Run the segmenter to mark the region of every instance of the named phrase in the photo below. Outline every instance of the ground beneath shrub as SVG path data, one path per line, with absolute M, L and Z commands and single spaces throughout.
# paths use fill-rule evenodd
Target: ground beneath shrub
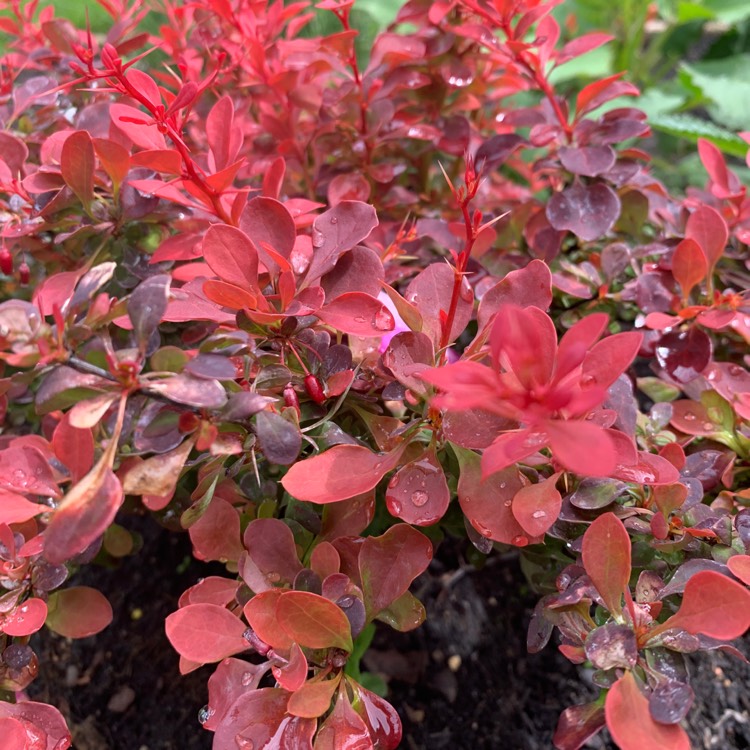
M 526 654 L 525 631 L 536 598 L 525 587 L 515 559 L 494 557 L 482 571 L 456 565 L 455 549 L 440 555 L 415 591 L 430 612 L 425 626 L 411 634 L 392 634 L 383 626 L 367 658 L 366 667 L 389 680 L 392 700 L 404 719 L 404 750 L 548 750 L 560 710 L 566 705 L 587 700 L 595 692 L 552 646 L 539 655 Z M 40 657 L 41 675 L 29 690 L 33 699 L 51 702 L 61 709 L 73 731 L 75 750 L 209 750 L 213 736 L 199 727 L 196 714 L 206 701 L 206 681 L 212 670 L 208 667 L 180 678 L 177 657 L 164 636 L 163 619 L 176 608 L 178 596 L 199 578 L 222 569 L 191 562 L 188 536 L 161 531 L 149 520 L 127 519 L 124 523 L 144 534 L 144 547 L 137 557 L 125 559 L 118 570 L 86 569 L 76 577 L 76 583 L 96 586 L 108 594 L 115 611 L 115 622 L 98 637 L 74 642 L 49 634 L 40 636 L 34 645 Z M 742 750 L 750 747 L 750 667 L 718 653 L 696 662 L 693 671 L 697 706 L 689 718 L 694 750 Z M 601 750 L 612 747 L 602 735 L 590 745 Z

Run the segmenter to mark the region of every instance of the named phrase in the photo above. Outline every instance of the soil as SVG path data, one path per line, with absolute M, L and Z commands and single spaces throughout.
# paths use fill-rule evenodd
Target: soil
M 535 597 L 525 585 L 515 558 L 494 556 L 481 571 L 456 564 L 455 549 L 440 555 L 414 589 L 429 611 L 426 624 L 411 634 L 397 634 L 382 626 L 366 659 L 366 668 L 382 676 L 389 684 L 389 698 L 400 712 L 404 723 L 403 750 L 548 750 L 559 713 L 567 705 L 588 700 L 596 693 L 583 672 L 563 658 L 552 645 L 536 656 L 526 653 L 525 634 Z M 206 685 L 211 666 L 181 677 L 178 672 L 178 659 L 164 635 L 163 619 L 176 608 L 178 596 L 201 576 L 224 573 L 222 566 L 209 566 L 192 561 L 188 536 L 164 531 L 146 519 L 126 519 L 124 523 L 142 533 L 145 545 L 138 555 L 124 560 L 117 570 L 88 567 L 76 576 L 74 583 L 96 586 L 108 594 L 116 615 L 112 626 L 94 638 L 72 641 L 46 633 L 34 644 L 40 659 L 40 676 L 28 691 L 33 699 L 53 703 L 63 712 L 73 733 L 75 750 L 210 750 L 213 735 L 201 729 L 196 716 L 207 699 Z M 742 750 L 750 747 L 750 666 L 716 652 L 695 661 L 692 675 L 697 702 L 688 719 L 694 750 Z M 603 732 L 588 747 L 603 750 L 614 747 Z

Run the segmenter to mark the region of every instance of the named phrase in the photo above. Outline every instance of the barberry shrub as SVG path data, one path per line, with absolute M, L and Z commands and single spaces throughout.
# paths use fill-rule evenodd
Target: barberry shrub
M 420 626 L 426 611 L 409 590 L 446 536 L 463 537 L 479 557 L 513 547 L 541 598 L 529 625 L 528 648 L 539 651 L 555 633 L 567 659 L 592 665 L 600 699 L 564 710 L 553 740 L 558 750 L 576 750 L 605 726 L 622 750 L 681 750 L 690 744 L 681 723 L 693 703 L 684 654 L 715 648 L 741 655 L 731 643 L 750 627 L 750 406 L 748 268 L 750 205 L 745 188 L 711 142 L 698 143 L 708 183 L 682 197 L 671 196 L 648 169 L 648 124 L 624 71 L 570 93 L 552 85 L 554 70 L 610 41 L 602 32 L 563 40 L 549 0 L 410 0 L 369 49 L 358 48 L 351 1 L 160 0 L 158 35 L 139 30 L 149 9 L 142 0 L 99 0 L 113 21 L 104 38 L 19 0 L 0 24 L 8 39 L 0 70 L 0 199 L 2 203 L 0 337 L 0 583 L 0 732 L 5 750 L 65 750 L 71 737 L 58 709 L 26 699 L 39 665 L 30 642 L 43 625 L 67 637 L 87 637 L 105 628 L 113 614 L 103 593 L 65 581 L 81 564 L 130 554 L 134 542 L 117 513 L 140 512 L 189 533 L 196 559 L 225 563 L 226 575 L 205 577 L 185 592 L 165 626 L 184 673 L 214 662 L 201 721 L 217 750 L 397 748 L 402 734 L 397 710 L 363 684 L 358 663 L 378 621 L 403 632 Z M 305 32 L 315 14 L 335 17 L 340 29 L 320 38 Z

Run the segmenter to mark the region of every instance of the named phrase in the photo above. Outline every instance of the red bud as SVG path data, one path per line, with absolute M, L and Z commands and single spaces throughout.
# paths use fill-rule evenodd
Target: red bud
M 13 271 L 13 259 L 7 247 L 3 246 L 0 249 L 0 271 L 5 275 L 11 275 Z
M 21 285 L 27 285 L 30 280 L 30 269 L 27 263 L 24 260 L 20 265 L 18 270 L 19 274 L 19 280 Z
M 316 376 L 312 374 L 308 374 L 304 379 L 305 388 L 307 393 L 313 401 L 321 405 L 326 399 L 322 384 Z

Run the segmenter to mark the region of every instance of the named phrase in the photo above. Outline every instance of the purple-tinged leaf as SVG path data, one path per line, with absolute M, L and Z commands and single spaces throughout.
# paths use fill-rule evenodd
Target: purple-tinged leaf
M 586 656 L 597 669 L 606 670 L 617 668 L 630 669 L 634 667 L 638 657 L 638 647 L 634 631 L 631 626 L 608 623 L 593 630 L 588 634 L 584 645 Z
M 563 167 L 568 171 L 574 174 L 592 177 L 608 172 L 615 163 L 616 157 L 614 149 L 607 145 L 599 146 L 579 146 L 575 147 L 563 146 L 557 152 Z
M 301 448 L 302 438 L 298 428 L 293 424 L 274 412 L 264 411 L 259 412 L 255 418 L 255 431 L 260 449 L 265 457 L 271 464 L 282 465 L 291 465 L 297 458 Z
M 160 323 L 166 311 L 168 302 L 170 282 L 170 277 L 166 275 L 155 275 L 144 281 L 130 294 L 127 304 L 128 315 L 132 323 L 134 334 L 141 350 L 145 351 L 148 341 Z
M 674 680 L 670 680 L 659 684 L 653 689 L 649 697 L 649 710 L 652 718 L 660 724 L 669 725 L 679 724 L 685 717 L 692 706 L 694 699 L 694 692 L 688 684 Z
M 712 351 L 712 345 L 711 340 L 707 333 L 697 326 L 693 326 L 683 331 L 673 330 L 662 335 L 657 344 L 655 352 L 657 361 L 671 378 L 682 385 L 694 380 L 704 371 L 711 361 Z
M 616 193 L 606 184 L 598 182 L 589 185 L 575 184 L 560 192 L 555 193 L 547 203 L 546 214 L 551 225 L 558 230 L 569 230 L 585 241 L 591 241 L 602 237 L 608 233 L 620 215 L 621 203 Z
M 572 706 L 565 709 L 561 715 L 553 739 L 553 743 L 556 750 L 579 750 L 605 726 L 605 719 L 604 708 L 599 703 L 593 702 L 587 704 Z
M 437 458 L 433 447 L 419 459 L 409 463 L 400 468 L 388 483 L 385 498 L 388 511 L 394 516 L 412 525 L 423 526 L 434 524 L 442 518 L 448 507 L 450 500 L 450 491 L 442 467 Z

